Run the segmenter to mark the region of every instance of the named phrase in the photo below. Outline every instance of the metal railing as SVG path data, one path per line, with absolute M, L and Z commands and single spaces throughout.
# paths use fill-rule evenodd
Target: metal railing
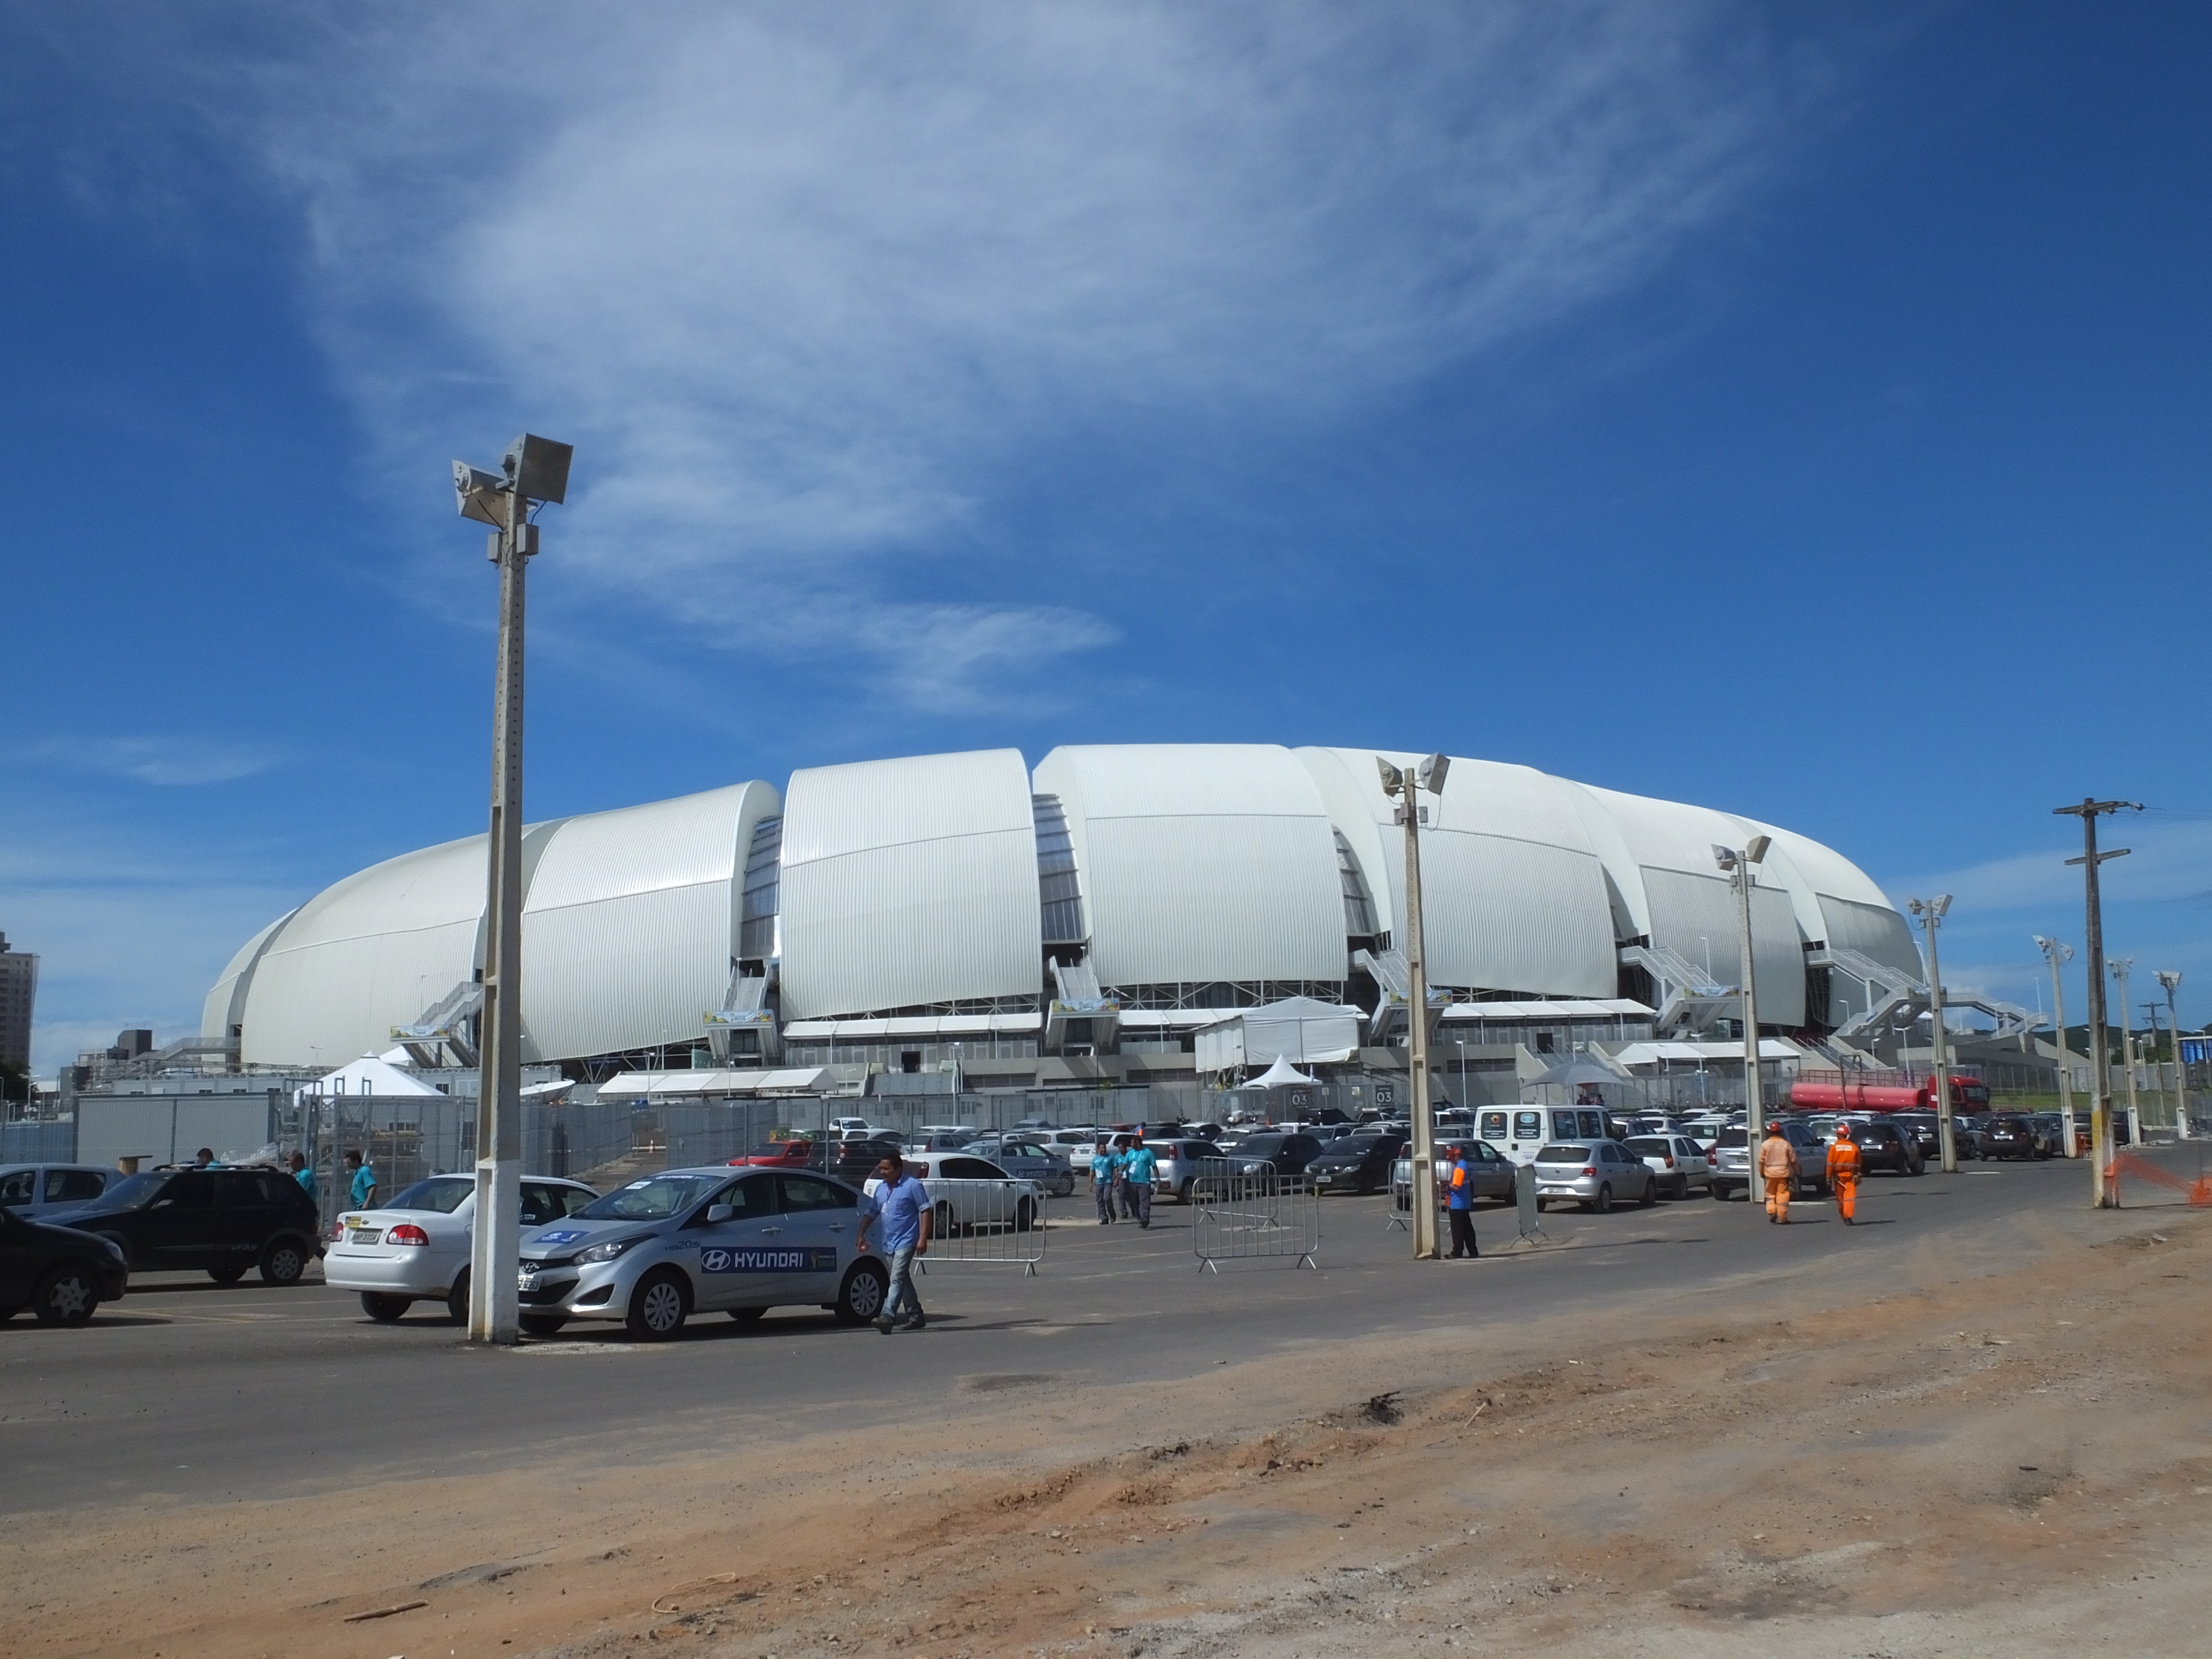
M 932 1198 L 932 1242 L 927 1255 L 917 1258 L 917 1267 L 926 1273 L 931 1265 L 949 1266 L 994 1265 L 1023 1267 L 1025 1276 L 1036 1276 L 1045 1255 L 1049 1229 L 1048 1205 L 1030 1182 L 927 1179 L 924 1183 Z
M 1217 1273 L 1221 1260 L 1285 1259 L 1316 1270 L 1320 1236 L 1318 1198 L 1310 1180 L 1303 1176 L 1282 1176 L 1271 1170 L 1251 1172 L 1237 1171 L 1226 1162 L 1204 1169 L 1193 1188 L 1192 1244 L 1201 1270 Z

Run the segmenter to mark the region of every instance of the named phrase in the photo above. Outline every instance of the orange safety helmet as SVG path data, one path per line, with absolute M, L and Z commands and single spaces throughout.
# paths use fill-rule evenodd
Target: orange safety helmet
M 1765 1124 L 1765 1132 L 1770 1135 L 1778 1135 L 1782 1133 L 1782 1124 L 1778 1121 L 1770 1121 Z
M 1853 1126 L 1847 1121 L 1838 1123 L 1836 1130 L 1837 1139 L 1849 1140 L 1853 1139 Z

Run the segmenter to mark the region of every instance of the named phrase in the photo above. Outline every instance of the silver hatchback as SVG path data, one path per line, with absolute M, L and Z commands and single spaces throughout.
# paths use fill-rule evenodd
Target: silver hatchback
M 1605 1212 L 1613 1208 L 1616 1202 L 1632 1200 L 1647 1207 L 1656 1200 L 1657 1174 L 1635 1154 L 1608 1139 L 1586 1143 L 1547 1145 L 1539 1150 L 1534 1164 L 1536 1178 L 1536 1205 L 1540 1211 L 1551 1200 L 1578 1201 L 1583 1208 Z

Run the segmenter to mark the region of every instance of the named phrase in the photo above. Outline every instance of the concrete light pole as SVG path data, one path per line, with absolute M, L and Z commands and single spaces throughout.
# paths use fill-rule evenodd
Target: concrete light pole
M 1957 1172 L 1955 1135 L 1951 1094 L 1944 1003 L 1936 932 L 1952 900 L 1947 893 L 1928 902 L 1915 898 L 1908 900 L 1908 908 L 1923 921 L 1927 935 L 1931 1005 L 1930 1015 L 1934 1091 L 1937 1104 L 1941 1166 L 1945 1174 Z
M 2084 855 L 2065 861 L 2085 868 L 2086 969 L 2090 1003 L 2091 1042 L 2094 1092 L 2092 1116 L 2092 1171 L 2093 1204 L 2109 1208 L 2115 1203 L 2106 1182 L 2111 1157 L 2110 1121 L 2109 1032 L 2105 997 L 2100 871 L 2102 862 L 2128 854 L 2130 848 L 2099 851 L 2096 842 L 2096 818 L 2124 810 L 2142 811 L 2140 804 L 2114 800 L 2100 801 L 2085 798 L 2080 805 L 2052 809 L 2054 815 L 2078 816 L 2084 822 Z
M 2070 1058 L 2063 998 L 2062 966 L 2073 957 L 2072 948 L 2056 939 L 2037 935 L 2034 940 L 2050 963 L 2054 999 L 2054 1016 L 2060 1057 L 2057 1069 L 2063 1139 L 2063 1156 L 2076 1157 L 2076 1132 L 2070 1083 Z
M 2182 1057 L 2177 1004 L 2178 988 L 2183 978 L 2181 970 L 2158 970 L 2155 976 L 2166 992 L 2169 1017 L 2169 1035 L 2174 1067 L 2177 1106 L 2176 1127 L 2178 1139 L 2186 1140 L 2191 1138 L 2186 1099 L 2187 1073 Z
M 1771 838 L 1757 835 L 1741 850 L 1716 845 L 1711 848 L 1717 867 L 1728 874 L 1739 905 L 1740 962 L 1746 1105 L 1747 1201 L 1752 1212 L 1759 1210 L 1755 1197 L 1759 1183 L 1757 1164 L 1765 1115 L 1760 1069 L 1751 894 L 1756 880 L 1756 866 L 1762 862 Z
M 1427 994 L 1423 944 L 1423 907 L 1420 885 L 1419 827 L 1425 811 L 1418 796 L 1424 788 L 1441 798 L 1449 765 L 1448 757 L 1432 753 L 1415 769 L 1401 769 L 1376 757 L 1383 792 L 1399 802 L 1395 816 L 1405 830 L 1406 953 L 1409 969 L 1409 1060 L 1413 1175 L 1413 1252 L 1416 1260 L 1435 1260 L 1438 1255 L 1434 1159 L 1434 1135 L 1428 1071 Z
M 2129 1146 L 2132 1149 L 2141 1146 L 2141 1126 L 2136 1071 L 2136 1065 L 2131 1010 L 2128 1000 L 2128 984 L 2134 957 L 2113 959 L 2109 969 L 2118 985 L 2123 1019 L 2123 1058 L 2125 1069 Z
M 476 1195 L 469 1291 L 469 1340 L 511 1344 L 519 1339 L 518 1275 L 521 1135 L 520 1054 L 521 860 L 526 567 L 538 550 L 538 533 L 528 517 L 532 503 L 563 501 L 573 447 L 526 434 L 511 444 L 497 476 L 455 462 L 453 471 L 460 514 L 492 526 L 486 556 L 501 568 L 501 603 L 495 695 L 480 1075 L 476 1146 Z

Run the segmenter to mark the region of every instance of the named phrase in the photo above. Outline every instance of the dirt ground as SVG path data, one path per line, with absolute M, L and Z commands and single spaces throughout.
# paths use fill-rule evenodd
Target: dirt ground
M 19 1522 L 1 1546 L 0 1654 L 280 1656 L 609 1656 L 1358 1655 L 1456 1649 L 1523 1654 L 1841 1656 L 2206 1653 L 2212 1571 L 2212 1330 L 2204 1303 L 2212 1213 L 2057 1214 L 2035 1224 L 2044 1247 L 1972 1277 L 1932 1242 L 1911 1268 L 1809 1314 L 1802 1286 L 1757 1281 L 1689 1288 L 1595 1328 L 1570 1313 L 1500 1340 L 1476 1326 L 1443 1336 L 1315 1346 L 1294 1364 L 1224 1365 L 1168 1387 L 1092 1389 L 1059 1376 L 972 1376 L 954 1401 L 917 1401 L 916 1429 L 891 1437 L 822 1437 L 617 1466 L 552 1455 L 530 1472 L 402 1483 L 313 1499 L 104 1508 Z M 1510 1274 L 1520 1264 L 1488 1261 L 1417 1271 Z

